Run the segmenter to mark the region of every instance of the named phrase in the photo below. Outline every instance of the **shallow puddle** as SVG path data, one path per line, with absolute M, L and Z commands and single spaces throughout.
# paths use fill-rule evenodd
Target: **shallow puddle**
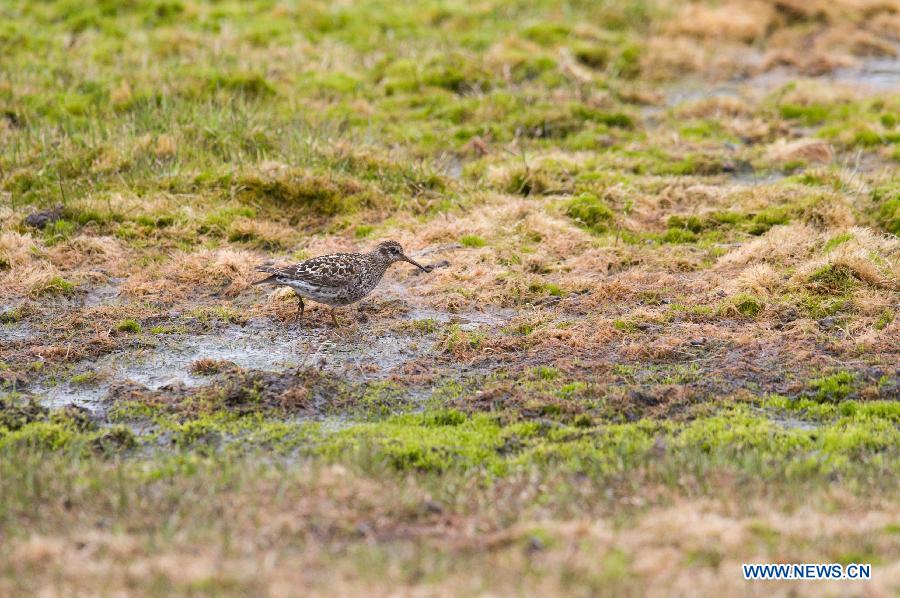
M 0 324 L 0 343 L 10 343 L 26 341 L 30 340 L 35 337 L 37 333 L 29 324 L 22 322 L 16 322 L 12 323 Z
M 124 282 L 125 278 L 110 278 L 106 284 L 93 287 L 89 289 L 83 300 L 83 307 L 96 307 L 104 305 L 113 305 L 119 302 L 120 285 Z
M 667 109 L 676 107 L 684 104 L 717 97 L 731 97 L 738 98 L 768 94 L 795 81 L 808 80 L 819 80 L 856 87 L 860 87 L 876 92 L 888 92 L 900 89 L 900 44 L 895 57 L 876 57 L 864 59 L 849 67 L 835 70 L 833 74 L 816 77 L 808 77 L 786 68 L 777 68 L 755 75 L 713 84 L 697 79 L 687 79 L 680 83 L 669 87 L 665 92 L 663 104 L 659 106 L 649 106 L 644 108 L 645 116 L 656 117 Z
M 244 326 L 228 325 L 204 334 L 159 335 L 148 338 L 145 345 L 104 355 L 94 361 L 77 364 L 74 374 L 94 372 L 97 382 L 82 384 L 67 381 L 52 385 L 39 385 L 31 389 L 49 407 L 61 407 L 72 403 L 96 411 L 100 410 L 102 401 L 113 384 L 130 381 L 154 390 L 169 386 L 197 387 L 210 383 L 210 377 L 191 373 L 191 364 L 201 359 L 231 362 L 244 369 L 279 372 L 300 367 L 315 367 L 327 372 L 339 373 L 342 378 L 356 382 L 384 379 L 398 366 L 433 353 L 438 333 L 421 335 L 359 325 L 337 330 L 321 327 L 279 323 L 263 318 L 248 320 Z M 513 310 L 451 314 L 434 309 L 414 308 L 398 317 L 407 321 L 430 319 L 440 323 L 455 323 L 465 330 L 501 325 L 513 317 Z
M 865 87 L 875 91 L 885 91 L 896 92 L 900 87 L 900 45 L 896 46 L 897 57 L 879 57 L 862 60 L 857 66 L 836 70 L 830 78 L 839 83 Z

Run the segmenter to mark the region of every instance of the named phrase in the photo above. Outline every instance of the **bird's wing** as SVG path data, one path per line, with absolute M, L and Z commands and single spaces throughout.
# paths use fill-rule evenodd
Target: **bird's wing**
M 357 277 L 360 267 L 359 260 L 349 254 L 334 254 L 313 258 L 293 265 L 282 267 L 267 267 L 259 270 L 271 273 L 279 283 L 298 283 L 312 287 L 327 288 L 337 288 L 351 285 Z

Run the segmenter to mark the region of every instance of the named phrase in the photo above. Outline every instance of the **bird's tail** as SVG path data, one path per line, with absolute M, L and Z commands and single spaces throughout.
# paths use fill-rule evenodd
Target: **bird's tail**
M 260 280 L 250 283 L 253 285 L 257 285 L 273 283 L 276 281 L 275 269 L 270 266 L 265 265 L 254 268 L 256 271 L 270 274 L 270 276 Z
M 253 282 L 252 285 L 258 285 L 274 283 L 276 282 L 276 275 L 273 274 L 263 279 L 256 281 Z

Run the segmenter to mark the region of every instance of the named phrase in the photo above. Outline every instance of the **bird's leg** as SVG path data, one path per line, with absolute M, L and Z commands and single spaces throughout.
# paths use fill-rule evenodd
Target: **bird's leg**
M 302 296 L 297 295 L 298 301 L 298 310 L 295 316 L 295 321 L 301 321 L 303 317 L 304 313 L 305 307 Z
M 335 312 L 335 308 L 333 307 L 332 307 L 330 312 L 333 323 L 336 328 L 340 326 L 336 318 Z

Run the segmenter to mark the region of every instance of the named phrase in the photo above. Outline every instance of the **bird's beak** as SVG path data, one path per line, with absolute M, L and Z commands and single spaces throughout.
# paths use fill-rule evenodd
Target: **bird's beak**
M 409 257 L 405 255 L 403 255 L 403 259 L 419 268 L 425 272 L 430 272 L 432 268 L 423 266 Z

